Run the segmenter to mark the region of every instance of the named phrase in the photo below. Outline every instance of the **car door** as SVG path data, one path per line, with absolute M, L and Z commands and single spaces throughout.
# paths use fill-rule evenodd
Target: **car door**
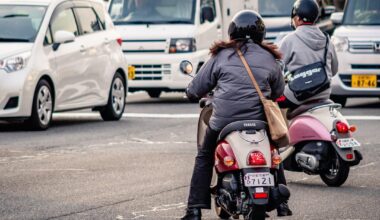
M 84 78 L 84 70 L 82 64 L 86 55 L 86 54 L 81 47 L 81 43 L 77 41 L 80 32 L 77 24 L 72 6 L 72 4 L 63 4 L 56 9 L 53 15 L 49 26 L 53 43 L 54 41 L 54 36 L 57 31 L 67 31 L 73 33 L 76 37 L 74 41 L 72 42 L 62 44 L 52 52 L 55 64 L 55 69 L 54 73 L 56 82 L 55 89 L 56 87 L 56 111 L 83 107 L 83 101 L 81 98 L 86 89 L 83 85 Z
M 85 78 L 82 85 L 86 87 L 86 91 L 83 95 L 89 105 L 93 106 L 95 105 L 106 104 L 107 98 L 108 100 L 109 85 L 105 85 L 107 81 L 106 74 L 107 63 L 112 58 L 107 53 L 106 48 L 110 42 L 108 40 L 105 35 L 104 29 L 102 24 L 99 20 L 95 11 L 90 5 L 76 4 L 74 11 L 80 27 L 81 35 L 78 39 L 78 41 L 82 46 L 86 53 L 86 56 L 82 62 Z M 107 92 L 103 91 L 107 88 Z

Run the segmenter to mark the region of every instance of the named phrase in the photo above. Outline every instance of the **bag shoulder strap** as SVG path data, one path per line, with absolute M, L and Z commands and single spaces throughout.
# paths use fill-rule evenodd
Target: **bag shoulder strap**
M 326 42 L 324 54 L 324 64 L 326 67 L 327 63 L 327 55 L 329 48 L 329 37 L 327 33 L 323 32 L 323 34 L 324 34 L 326 38 Z
M 265 98 L 256 80 L 253 75 L 252 71 L 249 66 L 245 58 L 240 49 L 237 49 L 237 52 L 243 64 L 244 65 L 247 72 L 256 90 L 259 95 L 261 101 L 265 100 Z

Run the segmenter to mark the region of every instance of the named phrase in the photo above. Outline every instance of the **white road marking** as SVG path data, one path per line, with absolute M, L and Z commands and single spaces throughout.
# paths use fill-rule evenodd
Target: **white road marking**
M 125 118 L 147 118 L 168 119 L 190 119 L 194 118 L 195 119 L 199 118 L 199 114 L 165 114 L 143 113 L 124 113 L 123 116 Z M 94 119 L 100 118 L 100 117 L 99 113 L 93 112 L 89 113 L 56 113 L 54 114 L 54 118 L 59 119 L 73 119 L 96 118 Z M 344 117 L 348 120 L 360 120 L 364 121 L 373 120 L 380 120 L 380 116 L 346 116 Z
M 153 207 L 151 209 L 147 210 L 132 212 L 132 215 L 134 215 L 134 217 L 129 219 L 137 219 L 147 217 L 145 216 L 149 213 L 153 213 L 166 211 L 183 208 L 187 206 L 185 204 L 181 202 L 182 203 L 173 204 L 169 204 Z

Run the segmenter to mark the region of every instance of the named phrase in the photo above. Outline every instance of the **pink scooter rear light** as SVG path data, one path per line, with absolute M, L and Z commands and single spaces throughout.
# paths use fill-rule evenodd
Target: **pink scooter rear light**
M 267 165 L 264 155 L 259 151 L 254 151 L 249 154 L 247 164 L 252 166 Z
M 348 125 L 342 122 L 337 122 L 336 124 L 336 128 L 338 133 L 342 133 L 344 134 L 349 132 L 349 128 Z

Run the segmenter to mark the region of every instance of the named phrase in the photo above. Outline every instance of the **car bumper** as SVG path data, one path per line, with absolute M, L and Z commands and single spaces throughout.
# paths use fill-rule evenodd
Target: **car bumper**
M 380 97 L 380 54 L 354 54 L 347 52 L 338 53 L 339 61 L 339 70 L 338 74 L 333 77 L 332 82 L 332 95 L 344 96 L 349 97 Z M 375 75 L 377 82 L 377 88 L 356 88 L 352 87 L 352 75 Z
M 1 70 L 0 71 L 0 119 L 15 118 L 20 118 L 29 117 L 31 114 L 31 109 L 32 99 L 34 92 L 31 86 L 25 78 L 26 73 L 22 71 L 11 73 L 7 73 Z M 9 106 L 10 99 L 17 98 L 18 100 L 17 105 L 7 109 L 7 103 Z
M 136 70 L 135 80 L 129 80 L 129 90 L 132 91 L 150 89 L 160 89 L 166 91 L 184 91 L 190 82 L 192 77 L 187 76 L 180 71 L 180 63 L 184 60 L 190 61 L 194 67 L 194 72 L 198 70 L 203 63 L 208 59 L 208 50 L 193 53 L 171 54 L 130 54 L 126 54 L 128 60 L 128 64 L 134 66 Z

